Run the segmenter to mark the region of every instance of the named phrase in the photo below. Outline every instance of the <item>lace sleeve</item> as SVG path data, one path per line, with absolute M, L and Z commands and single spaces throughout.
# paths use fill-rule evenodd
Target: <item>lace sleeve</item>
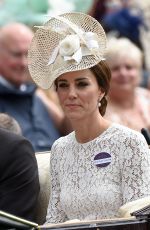
M 123 199 L 123 203 L 138 199 L 138 198 L 145 197 L 150 195 L 150 152 L 147 144 L 143 136 L 139 133 L 140 134 L 132 134 L 130 138 L 128 139 L 124 139 L 124 142 L 121 148 L 122 148 L 122 163 L 121 167 L 122 173 L 122 185 Z
M 51 152 L 51 159 L 50 163 L 51 173 L 51 191 L 49 203 L 47 213 L 46 219 L 46 223 L 56 223 L 63 222 L 66 220 L 66 216 L 64 212 L 61 207 L 60 200 L 60 191 L 59 174 L 58 176 L 59 168 L 59 158 L 57 158 L 57 154 L 58 154 L 56 146 L 56 144 L 55 143 L 52 147 Z

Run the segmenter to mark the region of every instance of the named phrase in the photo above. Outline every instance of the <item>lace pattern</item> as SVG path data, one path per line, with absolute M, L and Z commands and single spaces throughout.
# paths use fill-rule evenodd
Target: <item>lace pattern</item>
M 150 153 L 146 142 L 142 134 L 125 127 L 118 124 L 112 124 L 105 132 L 95 139 L 87 143 L 81 144 L 76 141 L 75 134 L 74 132 L 64 137 L 59 138 L 53 145 L 51 152 L 51 174 L 52 180 L 51 197 L 48 208 L 47 217 L 47 223 L 56 223 L 63 222 L 67 219 L 76 219 L 85 220 L 118 217 L 118 210 L 120 206 L 129 201 L 150 195 Z M 94 156 L 103 152 L 109 153 L 111 156 L 111 163 L 105 167 L 97 167 L 94 163 Z

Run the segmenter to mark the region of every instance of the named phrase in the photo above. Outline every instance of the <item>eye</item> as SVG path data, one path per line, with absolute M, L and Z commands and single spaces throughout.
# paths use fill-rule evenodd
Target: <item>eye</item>
M 137 67 L 129 65 L 128 65 L 125 66 L 127 70 L 131 70 Z
M 119 66 L 113 66 L 111 69 L 111 71 L 115 71 L 114 72 L 119 70 Z
M 68 87 L 68 83 L 64 82 L 58 82 L 58 88 L 67 88 Z
M 25 53 L 18 51 L 10 51 L 10 54 L 15 58 L 19 58 L 23 56 L 26 56 L 27 58 L 27 53 Z
M 83 82 L 78 82 L 77 85 L 77 87 L 82 88 L 83 88 L 89 85 L 89 83 L 85 82 L 81 81 Z

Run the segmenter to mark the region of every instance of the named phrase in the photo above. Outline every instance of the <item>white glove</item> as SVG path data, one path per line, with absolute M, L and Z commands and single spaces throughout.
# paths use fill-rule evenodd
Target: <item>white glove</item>
M 132 201 L 125 204 L 120 207 L 118 211 L 120 216 L 121 217 L 126 218 L 131 217 L 130 213 L 137 211 L 149 205 L 150 205 L 150 196 L 147 197 L 138 199 L 139 200 Z

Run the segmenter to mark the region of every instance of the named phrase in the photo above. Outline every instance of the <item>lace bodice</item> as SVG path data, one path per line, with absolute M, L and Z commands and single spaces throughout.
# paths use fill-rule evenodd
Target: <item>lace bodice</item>
M 125 203 L 143 197 L 150 195 L 150 153 L 146 142 L 142 134 L 117 124 L 113 124 L 104 132 L 100 136 L 89 142 L 81 144 L 76 141 L 75 132 L 73 132 L 66 136 L 58 139 L 53 145 L 51 152 L 51 176 L 52 180 L 51 197 L 48 208 L 47 219 L 47 223 L 54 223 L 63 222 L 67 219 L 76 219 L 85 220 L 117 217 L 119 207 Z M 102 157 L 100 161 L 99 160 L 96 166 L 95 156 L 103 156 L 103 152 L 108 154 L 109 158 Z

